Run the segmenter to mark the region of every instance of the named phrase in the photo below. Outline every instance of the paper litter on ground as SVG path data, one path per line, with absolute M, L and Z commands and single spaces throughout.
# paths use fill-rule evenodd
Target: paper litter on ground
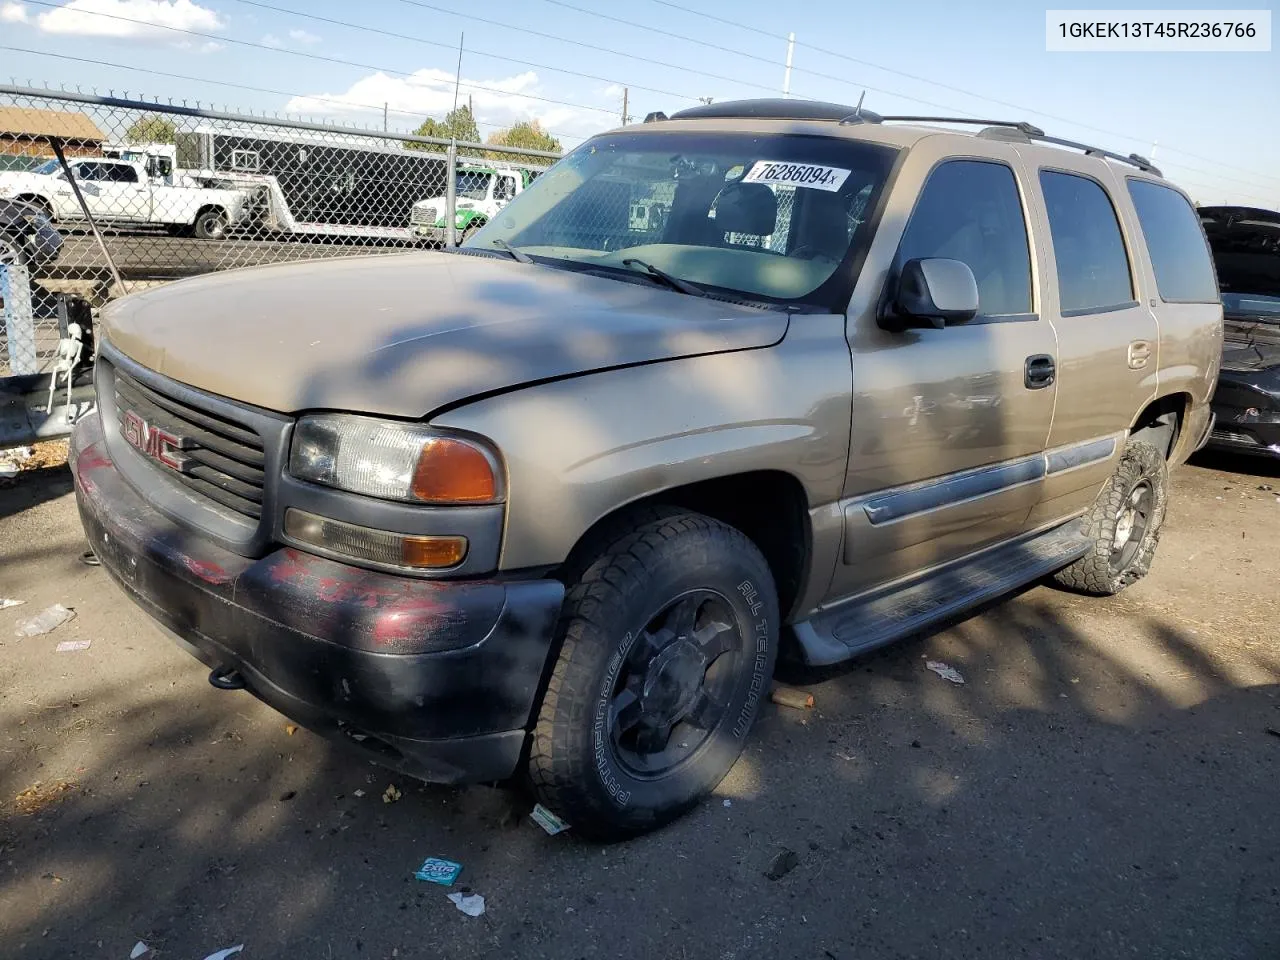
M 454 903 L 458 910 L 471 917 L 478 917 L 485 913 L 485 904 L 484 897 L 478 894 L 470 895 L 456 892 L 447 894 L 448 899 Z
M 925 663 L 928 669 L 944 679 L 956 684 L 965 684 L 963 676 L 954 668 L 942 662 L 930 660 Z

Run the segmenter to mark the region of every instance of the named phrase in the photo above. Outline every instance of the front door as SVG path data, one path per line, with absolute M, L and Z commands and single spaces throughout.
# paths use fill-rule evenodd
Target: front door
M 979 315 L 970 321 L 936 329 L 887 332 L 876 324 L 877 297 L 865 301 L 850 314 L 849 340 L 853 355 L 853 394 L 850 456 L 844 503 L 845 548 L 828 596 L 833 601 L 936 566 L 1022 533 L 1041 492 L 1044 448 L 1052 420 L 1055 395 L 1052 373 L 1055 344 L 1052 326 L 1041 315 L 1024 201 L 1027 186 L 1017 157 L 1008 147 L 980 144 L 993 155 L 956 159 L 934 155 L 927 140 L 911 152 L 900 174 L 880 231 L 895 221 L 895 197 L 915 198 L 886 278 L 891 285 L 906 260 L 933 257 L 961 260 L 972 269 L 979 291 Z M 1030 374 L 1036 359 L 1049 375 Z
M 144 222 L 150 219 L 150 185 L 141 182 L 137 169 L 130 163 L 103 163 L 102 168 L 103 176 L 98 194 L 102 217 L 106 219 Z
M 1045 311 L 1056 329 L 1058 345 L 1058 404 L 1050 439 L 1045 496 L 1033 519 L 1047 522 L 1087 510 L 1115 466 L 1134 418 L 1156 396 L 1160 326 L 1152 310 L 1141 301 L 1132 268 L 1133 255 L 1141 238 L 1117 216 L 1114 199 L 1124 188 L 1118 177 L 1109 176 L 1105 183 L 1096 178 L 1097 166 L 1085 167 L 1066 154 L 1052 166 L 1035 170 L 1035 190 L 1041 195 L 1054 266 L 1047 284 Z

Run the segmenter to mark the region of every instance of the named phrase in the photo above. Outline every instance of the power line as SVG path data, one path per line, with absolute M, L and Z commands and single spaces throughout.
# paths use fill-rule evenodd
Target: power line
M 531 28 L 516 26 L 473 14 L 454 11 L 420 0 L 396 0 L 401 3 L 524 34 L 563 43 L 668 69 L 672 69 L 729 83 L 776 93 L 776 88 L 746 80 L 726 76 L 601 46 L 596 44 L 538 31 Z M 615 110 L 609 112 L 616 114 Z
M 92 58 L 82 57 L 4 45 L 0 45 L 1 50 L 82 63 L 147 74 L 167 78 L 221 86 L 253 92 L 333 104 L 339 106 L 379 112 L 385 110 L 391 114 L 421 120 L 423 112 L 390 108 L 383 104 L 366 104 L 256 86 L 228 81 L 169 72 Z M 473 117 L 477 126 L 494 129 L 505 129 L 505 125 Z M 581 141 L 584 137 L 548 130 L 553 137 Z M 260 119 L 252 116 L 246 119 Z
M 453 51 L 457 49 L 456 45 L 398 32 L 277 6 L 255 0 L 234 0 L 241 4 L 290 15 L 317 22 L 413 42 Z M 698 98 L 689 95 L 615 79 L 534 62 L 488 52 L 468 47 L 465 52 L 469 55 L 474 55 L 585 79 L 621 86 L 627 86 L 666 96 L 693 101 Z
M 225 43 L 344 66 L 355 67 L 362 70 L 380 72 L 410 79 L 416 75 L 406 71 L 307 52 L 272 46 L 265 44 L 165 25 L 123 16 L 82 9 L 78 13 L 160 29 L 221 43 Z M 508 97 L 522 98 L 606 114 L 612 117 L 617 113 L 615 109 L 575 103 L 528 93 L 514 92 L 472 83 L 461 83 L 464 88 L 501 94 Z M 34 5 L 54 9 L 59 8 L 60 4 L 43 0 L 25 0 Z
M 1141 142 L 1152 142 L 1154 138 L 1136 136 L 1095 126 L 1065 117 L 1033 109 L 905 71 L 805 42 L 795 41 L 797 45 L 825 55 L 938 87 L 966 96 L 1044 118 L 1051 119 L 1108 136 Z M 672 0 L 651 0 L 653 3 L 722 24 L 734 27 L 769 38 L 785 42 L 788 37 L 743 23 L 694 9 Z M 1178 148 L 1163 146 L 1166 151 L 1242 172 L 1265 181 L 1280 179 L 1274 175 L 1265 174 Z M 824 76 L 802 67 L 793 67 L 794 71 Z M 1261 184 L 1254 182 L 1252 186 L 1270 188 L 1271 184 Z M 693 38 L 681 37 L 695 43 L 704 43 Z M 1221 176 L 1210 171 L 1202 171 L 1212 175 Z M 559 4 L 561 0 L 547 0 Z
M 685 41 L 732 55 L 777 67 L 778 61 L 745 51 L 639 23 L 585 8 L 560 0 L 543 0 L 548 3 L 586 15 L 595 17 L 669 38 Z M 795 72 L 802 72 L 820 78 L 879 93 L 955 113 L 962 113 L 958 108 L 855 81 L 809 69 L 794 67 Z M 799 97 L 803 99 L 815 99 L 811 97 Z M 784 42 L 789 38 L 781 37 Z M 770 88 L 776 93 L 776 88 Z

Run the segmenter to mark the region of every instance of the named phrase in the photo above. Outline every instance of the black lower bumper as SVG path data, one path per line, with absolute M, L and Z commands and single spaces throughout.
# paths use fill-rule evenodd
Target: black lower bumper
M 84 529 L 103 566 L 136 602 L 207 666 L 235 671 L 251 693 L 309 729 L 345 743 L 388 766 L 436 782 L 489 781 L 511 776 L 519 762 L 563 597 L 558 581 L 427 581 L 368 571 L 286 548 L 254 560 L 223 550 L 164 517 L 143 500 L 117 471 L 106 450 L 96 413 L 77 424 L 70 456 Z

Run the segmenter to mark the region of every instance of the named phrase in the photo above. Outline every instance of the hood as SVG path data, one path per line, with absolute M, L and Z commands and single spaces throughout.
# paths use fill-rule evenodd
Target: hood
M 608 368 L 773 345 L 786 334 L 787 314 L 679 294 L 647 283 L 633 283 L 492 257 L 441 253 L 411 253 L 314 261 L 213 274 L 168 285 L 116 301 L 102 313 L 103 330 L 113 346 L 147 368 L 196 388 L 280 412 L 332 409 L 415 419 L 473 396 L 525 384 Z

